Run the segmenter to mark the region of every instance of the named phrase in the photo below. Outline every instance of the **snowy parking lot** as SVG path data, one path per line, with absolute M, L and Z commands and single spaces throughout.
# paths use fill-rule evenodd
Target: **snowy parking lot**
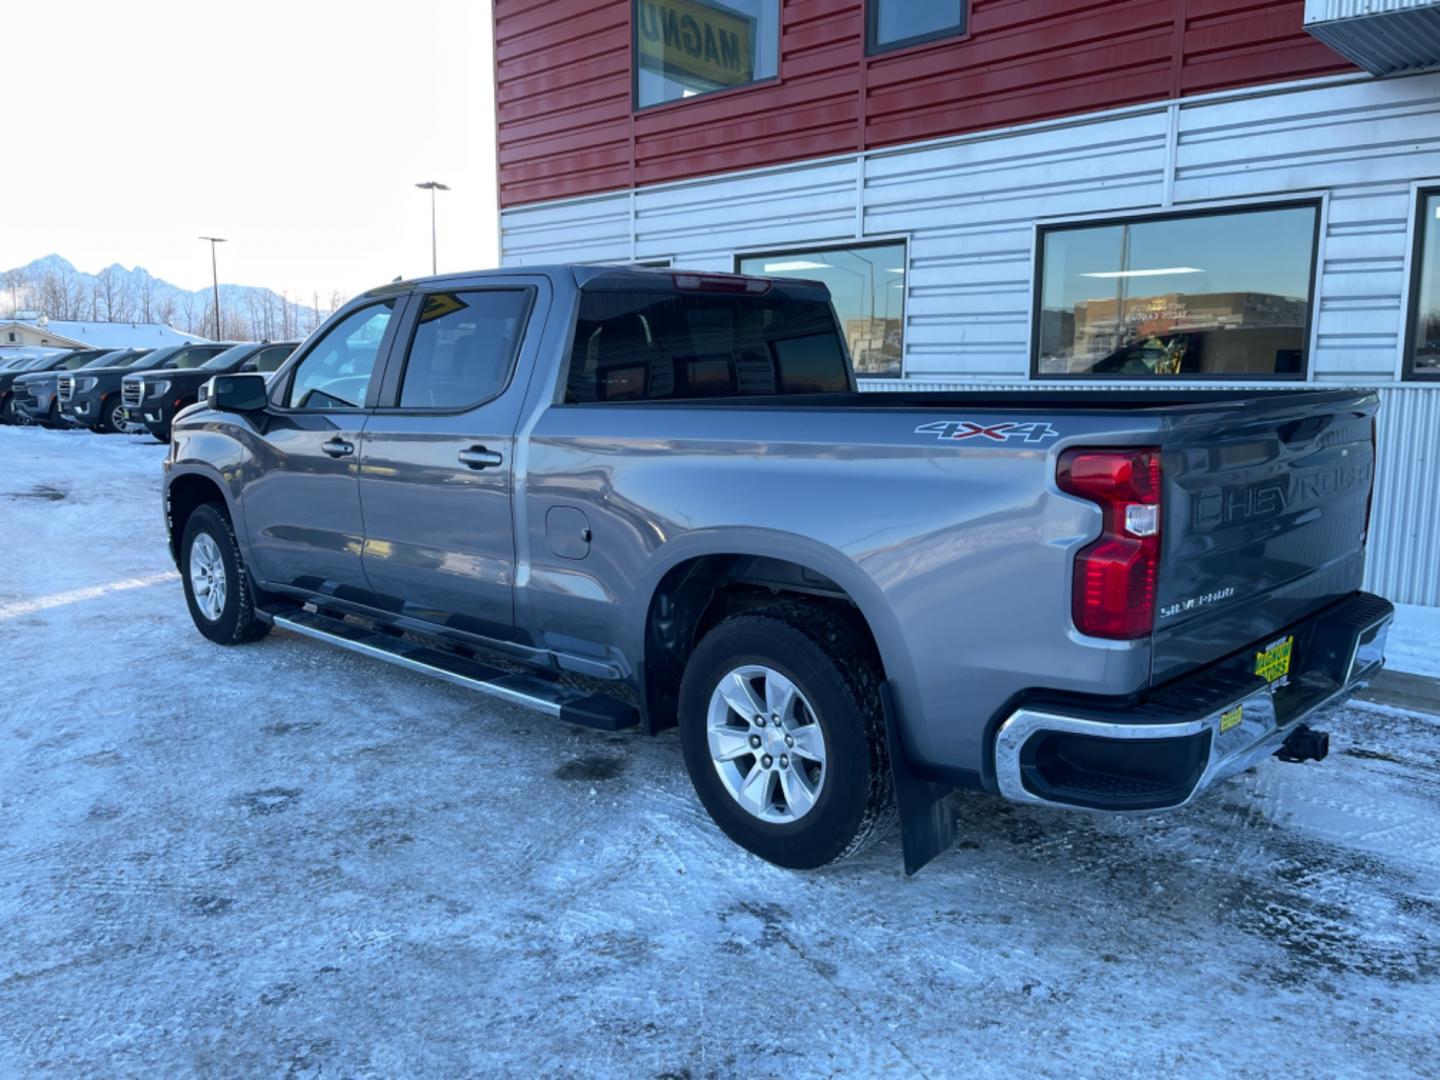
M 655 739 L 574 729 L 285 632 L 244 648 L 215 647 L 193 630 L 165 545 L 159 498 L 161 446 L 147 438 L 0 427 L 0 1075 L 549 1076 L 1419 1076 L 1440 1067 L 1440 718 L 1362 703 L 1334 714 L 1330 760 L 1298 767 L 1269 762 L 1183 812 L 1111 819 L 1017 807 L 979 796 L 956 797 L 960 844 L 907 881 L 893 837 L 856 861 L 815 874 L 781 871 L 737 849 L 710 824 L 689 787 L 673 731 Z

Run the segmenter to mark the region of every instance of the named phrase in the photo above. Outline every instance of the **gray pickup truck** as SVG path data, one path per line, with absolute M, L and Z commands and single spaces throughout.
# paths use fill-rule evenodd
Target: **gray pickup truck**
M 1327 737 L 1306 723 L 1379 669 L 1392 605 L 1360 590 L 1374 470 L 1376 394 L 1367 390 L 859 393 L 828 293 L 817 283 L 692 272 L 561 266 L 429 278 L 377 288 L 340 309 L 273 375 L 217 375 L 198 404 L 177 414 L 164 477 L 165 519 L 193 621 L 209 640 L 233 645 L 281 627 L 599 729 L 675 727 L 695 791 L 715 822 L 740 845 L 782 866 L 815 867 L 859 850 L 898 814 L 907 871 L 916 869 L 953 840 L 948 795 L 959 787 L 1020 802 L 1114 812 L 1181 807 L 1213 784 L 1272 755 L 1294 762 L 1324 757 Z

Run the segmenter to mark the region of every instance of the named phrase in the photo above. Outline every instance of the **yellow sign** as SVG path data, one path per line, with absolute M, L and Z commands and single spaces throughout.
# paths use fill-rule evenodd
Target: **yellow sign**
M 726 7 L 697 0 L 641 0 L 636 15 L 636 40 L 640 66 L 702 91 L 737 86 L 754 81 L 755 55 L 755 21 L 752 17 Z
M 418 322 L 424 323 L 431 321 L 467 307 L 454 293 L 437 293 L 426 296 Z
M 1270 645 L 1263 651 L 1256 654 L 1255 674 L 1272 684 L 1287 676 L 1290 669 L 1294 638 L 1289 636 Z
M 1242 722 L 1243 718 L 1243 704 L 1236 706 L 1232 709 L 1221 714 L 1220 721 L 1220 731 L 1222 734 L 1230 730 Z

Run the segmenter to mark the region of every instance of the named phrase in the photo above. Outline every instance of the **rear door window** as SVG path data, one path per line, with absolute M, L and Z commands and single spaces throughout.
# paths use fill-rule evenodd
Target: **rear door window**
M 471 407 L 496 397 L 508 383 L 530 306 L 530 291 L 525 289 L 499 288 L 424 294 L 401 381 L 399 406 L 405 408 L 460 410 Z
M 847 356 L 828 302 L 790 297 L 778 291 L 761 295 L 624 291 L 583 293 L 564 399 L 571 403 L 829 393 L 849 391 Z
M 263 348 L 253 355 L 242 367 L 244 371 L 268 374 L 278 370 L 293 353 L 295 347 L 289 344 Z

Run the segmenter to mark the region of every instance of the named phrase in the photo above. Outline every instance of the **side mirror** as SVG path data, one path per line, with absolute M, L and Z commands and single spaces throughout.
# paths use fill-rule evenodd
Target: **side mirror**
M 213 408 L 223 411 L 245 413 L 263 411 L 268 403 L 268 391 L 265 378 L 257 374 L 230 374 L 215 376 L 209 383 L 208 403 Z

